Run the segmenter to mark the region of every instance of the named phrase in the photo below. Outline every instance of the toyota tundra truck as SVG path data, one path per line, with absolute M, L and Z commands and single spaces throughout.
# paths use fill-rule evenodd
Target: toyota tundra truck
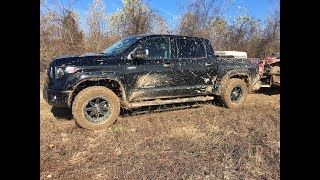
M 64 56 L 53 59 L 47 69 L 47 79 L 43 91 L 44 98 L 52 107 L 66 107 L 70 108 L 77 124 L 86 129 L 95 129 L 106 128 L 115 122 L 120 113 L 120 108 L 128 109 L 148 106 L 190 102 L 210 101 L 216 99 L 227 108 L 241 108 L 248 94 L 260 87 L 255 84 L 259 81 L 259 61 L 255 59 L 245 58 L 240 59 L 216 57 L 212 46 L 209 40 L 203 38 L 174 35 L 136 35 L 122 39 L 103 51 L 99 54 L 88 54 Z

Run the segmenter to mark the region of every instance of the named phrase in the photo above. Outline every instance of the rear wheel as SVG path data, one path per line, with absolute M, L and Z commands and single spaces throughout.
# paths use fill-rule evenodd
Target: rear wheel
M 241 106 L 245 100 L 247 96 L 248 92 L 246 83 L 243 80 L 235 78 L 233 79 L 228 79 L 222 90 L 222 93 L 220 97 L 221 102 L 224 106 L 228 108 L 233 109 L 237 108 Z
M 119 99 L 115 93 L 109 89 L 105 87 L 99 86 L 92 86 L 94 87 L 89 87 L 79 92 L 79 93 L 74 99 L 72 108 L 72 112 L 77 124 L 82 127 L 88 129 L 98 129 L 105 128 L 113 124 L 118 116 L 120 112 L 120 104 Z

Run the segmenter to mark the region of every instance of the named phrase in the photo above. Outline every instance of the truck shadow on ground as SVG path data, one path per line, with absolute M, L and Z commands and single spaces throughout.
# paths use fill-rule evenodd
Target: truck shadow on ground
M 271 96 L 272 95 L 280 94 L 280 87 L 264 87 L 260 88 L 256 93 L 259 93 Z
M 218 105 L 220 105 L 213 101 L 209 101 L 207 102 L 197 102 L 179 103 L 175 104 L 159 105 L 149 106 L 132 109 L 128 110 L 123 108 L 121 108 L 120 115 L 121 117 L 125 117 L 139 115 L 145 114 L 158 113 L 170 111 L 186 109 L 193 109 L 201 107 L 201 105 L 211 103 Z M 59 107 L 51 107 L 51 112 L 55 118 L 61 121 L 65 121 L 73 120 L 74 118 L 71 109 L 67 108 Z
M 73 118 L 72 112 L 71 109 L 62 107 L 52 107 L 51 110 L 51 112 L 56 119 L 61 120 L 72 120 Z

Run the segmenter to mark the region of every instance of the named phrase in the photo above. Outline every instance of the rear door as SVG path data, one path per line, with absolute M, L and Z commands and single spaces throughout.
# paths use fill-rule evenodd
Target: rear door
M 208 93 L 212 86 L 212 73 L 213 69 L 212 65 L 213 65 L 212 59 L 207 57 L 206 48 L 205 44 L 202 39 L 198 38 L 176 38 L 175 43 L 176 41 L 175 71 L 180 75 L 175 79 L 177 79 L 176 84 L 181 90 L 185 96 L 194 96 Z

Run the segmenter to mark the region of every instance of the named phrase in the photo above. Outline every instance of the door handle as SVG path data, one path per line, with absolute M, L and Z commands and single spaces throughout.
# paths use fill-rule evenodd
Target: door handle
M 206 68 L 207 67 L 212 66 L 214 65 L 211 63 L 205 63 Z
M 164 63 L 163 66 L 166 67 L 172 67 L 174 65 L 171 63 Z
M 130 66 L 126 68 L 129 70 L 133 70 L 137 68 L 136 66 Z

